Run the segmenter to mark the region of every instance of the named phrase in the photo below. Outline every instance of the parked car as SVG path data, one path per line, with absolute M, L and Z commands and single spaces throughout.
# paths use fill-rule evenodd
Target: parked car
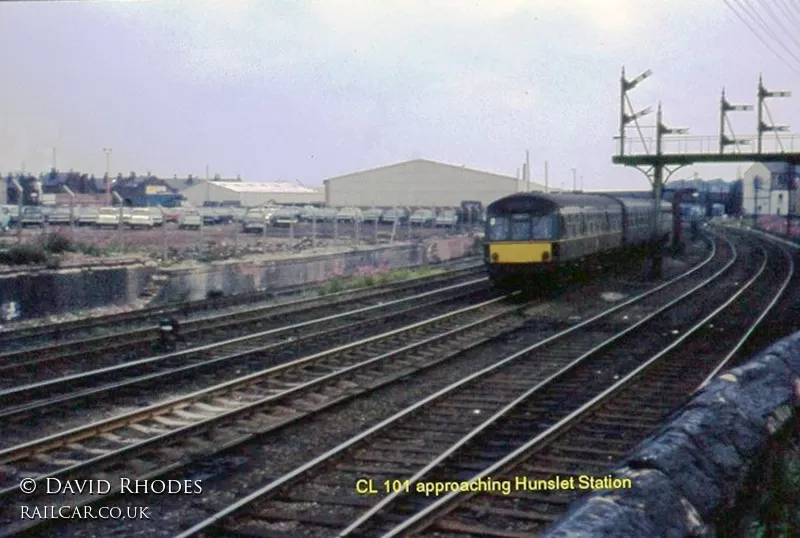
M 434 225 L 436 217 L 433 211 L 428 209 L 421 209 L 414 212 L 409 218 L 411 225 L 423 226 L 424 227 L 429 227 Z
M 361 222 L 362 218 L 362 214 L 360 209 L 353 207 L 345 207 L 338 211 L 335 217 L 337 221 L 342 222 Z
M 31 226 L 44 226 L 45 222 L 45 218 L 41 208 L 34 206 L 26 206 L 22 208 L 21 223 L 22 227 Z
M 10 210 L 5 207 L 0 207 L 0 232 L 4 232 L 9 230 L 11 223 L 11 217 Z
M 408 213 L 403 209 L 396 209 L 392 208 L 385 211 L 381 217 L 381 222 L 388 224 L 393 224 L 397 221 L 397 224 L 402 224 L 406 222 L 408 218 Z
M 9 205 L 11 204 L 2 206 L 6 211 L 9 218 L 9 224 L 12 225 L 16 224 L 19 220 L 19 206 L 15 205 Z
M 178 221 L 178 227 L 181 229 L 199 229 L 203 223 L 202 217 L 198 211 L 191 209 L 184 209 Z
M 71 214 L 71 208 L 68 206 L 61 206 L 56 206 L 53 211 L 48 217 L 49 224 L 56 225 L 70 224 L 71 218 L 77 218 L 78 212 L 74 207 Z
M 442 210 L 436 218 L 435 223 L 436 227 L 455 227 L 458 223 L 458 216 L 455 210 L 451 210 Z
M 163 216 L 164 222 L 171 222 L 178 223 L 183 212 L 183 208 L 179 207 L 170 207 L 163 209 Z
M 315 213 L 315 217 L 318 222 L 331 222 L 335 220 L 337 216 L 337 211 L 332 208 L 318 208 Z
M 218 207 L 213 209 L 216 215 L 216 219 L 218 223 L 225 224 L 229 223 L 235 220 L 235 216 L 233 211 L 231 207 Z
M 128 225 L 133 229 L 138 228 L 153 228 L 155 225 L 151 208 L 134 208 L 131 213 L 131 217 Z
M 383 214 L 382 210 L 376 208 L 372 208 L 366 210 L 362 212 L 362 221 L 366 223 L 370 223 L 379 222 Z
M 94 225 L 97 220 L 99 212 L 98 208 L 94 207 L 81 207 L 78 217 L 78 226 L 89 226 Z
M 283 208 L 275 211 L 272 217 L 272 223 L 276 226 L 288 226 L 299 223 L 299 210 L 296 208 Z
M 163 226 L 165 223 L 165 218 L 160 207 L 149 207 L 150 214 L 153 220 L 154 226 Z
M 218 217 L 214 207 L 203 207 L 199 209 L 199 212 L 205 225 L 211 225 L 219 223 Z
M 256 208 L 248 211 L 242 222 L 242 230 L 245 232 L 252 232 L 256 233 L 260 232 L 264 232 L 270 223 L 273 212 L 262 208 Z
M 311 222 L 314 218 L 318 212 L 318 208 L 309 205 L 303 207 L 300 211 L 299 215 L 299 219 L 303 221 Z
M 120 227 L 120 212 L 119 208 L 109 207 L 101 207 L 98 212 L 97 218 L 94 225 L 99 228 L 107 227 L 116 228 Z

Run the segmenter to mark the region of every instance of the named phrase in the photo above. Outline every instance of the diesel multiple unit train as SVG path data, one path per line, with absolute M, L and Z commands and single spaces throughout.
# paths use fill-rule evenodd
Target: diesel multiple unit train
M 518 193 L 497 200 L 487 207 L 484 246 L 484 259 L 492 282 L 503 287 L 524 287 L 536 277 L 551 275 L 567 267 L 577 267 L 593 259 L 625 256 L 632 249 L 644 247 L 650 243 L 652 236 L 653 200 L 626 198 L 603 194 L 564 194 Z M 662 203 L 658 223 L 659 239 L 662 243 L 668 240 L 673 230 L 673 213 L 671 204 Z

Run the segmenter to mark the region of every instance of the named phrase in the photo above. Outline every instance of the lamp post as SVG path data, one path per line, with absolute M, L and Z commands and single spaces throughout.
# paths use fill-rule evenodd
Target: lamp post
M 111 205 L 111 191 L 110 186 L 111 182 L 110 177 L 110 157 L 112 152 L 112 148 L 102 148 L 106 156 L 106 205 L 109 206 Z

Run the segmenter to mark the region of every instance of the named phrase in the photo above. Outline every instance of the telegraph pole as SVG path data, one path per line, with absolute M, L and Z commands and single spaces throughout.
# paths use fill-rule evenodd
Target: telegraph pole
M 573 177 L 573 193 L 576 193 L 577 191 L 577 185 L 576 172 L 576 168 L 571 168 L 572 173 Z
M 112 152 L 112 148 L 102 148 L 106 156 L 106 205 L 109 206 L 111 205 L 111 191 L 110 184 L 111 186 L 110 171 L 110 157 Z

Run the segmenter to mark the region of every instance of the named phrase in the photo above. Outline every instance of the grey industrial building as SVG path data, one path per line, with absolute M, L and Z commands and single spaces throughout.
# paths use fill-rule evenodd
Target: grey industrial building
M 320 189 L 315 189 L 289 183 L 259 183 L 215 181 L 203 181 L 183 189 L 181 193 L 187 201 L 196 206 L 201 206 L 206 202 L 219 203 L 223 202 L 240 204 L 247 207 L 260 206 L 270 202 L 281 204 L 320 204 L 324 202 L 324 192 Z
M 527 190 L 544 191 L 544 186 L 531 182 L 529 186 L 518 178 L 422 159 L 408 161 L 331 178 L 325 180 L 325 203 L 330 206 L 391 207 L 398 206 L 421 207 L 432 207 L 459 206 L 463 200 L 480 201 L 485 205 L 506 195 Z

